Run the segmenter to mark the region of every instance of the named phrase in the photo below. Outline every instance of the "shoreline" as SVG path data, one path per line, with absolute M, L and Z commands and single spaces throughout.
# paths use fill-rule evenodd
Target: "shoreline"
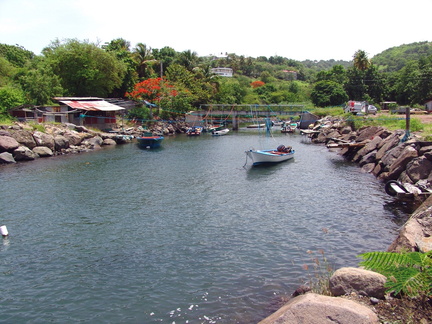
M 317 122 L 313 131 L 305 131 L 303 136 L 308 136 L 312 143 L 326 145 L 328 149 L 359 165 L 363 172 L 370 173 L 383 183 L 396 182 L 409 188 L 409 200 L 416 208 L 400 230 L 397 236 L 389 245 L 387 252 L 432 252 L 432 194 L 421 195 L 431 189 L 432 175 L 432 143 L 423 141 L 415 136 L 405 140 L 405 131 L 401 130 L 392 132 L 382 127 L 370 126 L 355 130 L 342 121 L 328 117 Z M 432 321 L 432 310 L 421 312 L 417 311 L 424 306 L 420 301 L 385 296 L 385 277 L 375 272 L 356 268 L 340 268 L 329 278 L 330 286 L 339 280 L 344 288 L 341 293 L 328 296 L 312 293 L 309 287 L 301 287 L 295 291 L 289 301 L 272 314 L 258 323 L 263 324 L 277 324 L 314 323 L 326 320 L 330 317 L 339 323 L 349 324 L 353 322 L 366 323 L 381 323 L 398 322 L 402 320 L 424 322 Z M 367 292 L 372 287 L 376 290 Z

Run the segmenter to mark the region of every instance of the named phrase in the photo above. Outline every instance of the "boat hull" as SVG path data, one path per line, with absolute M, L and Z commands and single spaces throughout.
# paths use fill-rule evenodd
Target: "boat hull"
M 252 162 L 252 165 L 269 164 L 271 164 L 283 162 L 292 159 L 294 156 L 295 150 L 290 150 L 292 151 L 288 153 L 284 153 L 273 150 L 248 150 L 250 151 L 246 151 L 247 156 L 251 158 Z
M 160 147 L 162 142 L 164 139 L 164 137 L 162 136 L 146 136 L 144 137 L 137 137 L 138 145 L 143 148 L 149 148 L 151 149 Z
M 212 131 L 212 135 L 217 136 L 221 136 L 226 135 L 229 131 L 229 129 L 222 129 L 220 130 L 216 130 Z

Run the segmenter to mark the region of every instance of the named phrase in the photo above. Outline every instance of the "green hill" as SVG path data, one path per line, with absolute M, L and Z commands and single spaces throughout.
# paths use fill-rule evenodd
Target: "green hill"
M 409 44 L 405 44 L 387 49 L 381 53 L 376 55 L 372 59 L 372 63 L 377 66 L 380 71 L 387 72 L 392 72 L 397 71 L 404 67 L 408 61 L 421 59 L 421 57 L 428 56 L 432 55 L 432 42 L 418 42 Z

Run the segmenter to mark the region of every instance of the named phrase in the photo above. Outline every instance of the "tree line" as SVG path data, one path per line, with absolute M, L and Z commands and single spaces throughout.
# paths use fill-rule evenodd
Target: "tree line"
M 377 104 L 383 100 L 396 101 L 402 105 L 421 105 L 431 97 L 432 53 L 427 52 L 424 43 L 414 43 L 420 55 L 412 56 L 412 47 L 399 52 L 411 54 L 400 67 L 395 69 L 394 56 L 390 55 L 388 50 L 370 60 L 362 49 L 353 54 L 353 62 L 335 61 L 298 61 L 279 56 L 251 58 L 230 53 L 222 53 L 212 56 L 200 57 L 191 50 L 178 52 L 169 46 L 157 50 L 141 42 L 133 47 L 127 40 L 120 38 L 104 44 L 99 44 L 73 39 L 61 41 L 55 40 L 44 49 L 39 56 L 18 45 L 0 44 L 0 114 L 6 114 L 11 108 L 23 105 L 51 105 L 53 97 L 63 96 L 76 97 L 128 98 L 161 106 L 164 110 L 180 113 L 198 108 L 202 104 L 284 104 L 309 102 L 318 107 L 342 105 L 348 100 L 365 100 Z M 235 75 L 231 78 L 221 77 L 211 72 L 215 67 L 227 67 L 232 69 Z M 384 58 L 393 57 L 392 65 Z M 143 110 L 134 112 L 141 115 L 147 113 Z

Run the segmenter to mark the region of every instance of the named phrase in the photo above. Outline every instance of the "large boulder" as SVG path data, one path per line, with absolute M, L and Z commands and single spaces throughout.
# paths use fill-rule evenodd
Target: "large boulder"
M 39 146 L 45 146 L 53 150 L 55 149 L 55 143 L 54 138 L 52 135 L 44 133 L 39 131 L 35 131 L 33 134 L 33 136 L 38 147 Z
M 37 146 L 32 149 L 33 152 L 35 153 L 40 157 L 50 157 L 54 155 L 52 150 L 50 148 L 43 146 Z
M 311 293 L 294 298 L 273 314 L 258 323 L 261 324 L 327 324 L 332 324 L 336 323 L 341 324 L 372 324 L 379 323 L 377 315 L 368 307 L 344 298 L 324 296 Z
M 102 145 L 116 145 L 117 143 L 116 141 L 110 138 L 106 138 L 105 140 L 104 138 Z
M 14 159 L 12 154 L 8 152 L 2 152 L 4 153 L 0 153 L 0 163 L 7 164 L 12 163 L 16 163 L 15 159 Z
M 418 156 L 418 152 L 417 151 L 414 147 L 410 146 L 406 146 L 403 150 L 398 158 L 390 165 L 388 174 L 387 178 L 390 180 L 396 180 L 406 168 L 409 162 Z
M 14 160 L 19 161 L 33 160 L 39 157 L 38 155 L 27 147 L 23 146 L 19 146 L 18 148 L 13 151 Z
M 397 146 L 400 142 L 399 133 L 395 132 L 387 137 L 382 141 L 380 143 L 378 146 L 378 151 L 376 157 L 379 160 L 383 158 L 385 154 L 393 148 Z
M 383 299 L 385 295 L 385 289 L 384 285 L 386 281 L 386 277 L 378 273 L 372 271 L 356 268 L 347 267 L 336 270 L 329 280 L 330 290 L 334 296 L 346 295 L 355 292 L 361 295 Z
M 11 152 L 18 148 L 20 145 L 13 137 L 7 136 L 0 136 L 0 152 Z
M 15 138 L 20 144 L 32 149 L 37 146 L 36 142 L 31 131 L 23 130 L 19 131 L 15 131 L 11 133 L 11 137 Z
M 63 134 L 64 138 L 68 141 L 69 145 L 77 146 L 81 144 L 81 143 L 85 137 L 80 135 L 78 132 L 74 131 L 68 131 Z
M 59 135 L 55 135 L 57 136 L 54 136 L 55 149 L 56 151 L 60 151 L 63 149 L 67 149 L 69 146 L 69 141 L 65 136 Z
M 353 159 L 353 161 L 357 162 L 361 160 L 364 156 L 373 151 L 376 150 L 379 144 L 383 139 L 379 136 L 374 136 L 374 137 L 371 141 L 367 142 L 367 143 L 364 147 L 359 150 Z
M 432 196 L 430 196 L 412 215 L 408 221 L 404 225 L 401 229 L 398 236 L 388 249 L 389 252 L 415 251 L 428 252 L 432 250 Z
M 371 139 L 375 137 L 377 133 L 381 132 L 383 129 L 382 127 L 374 126 L 371 126 L 362 128 L 358 131 L 358 135 L 356 139 L 356 142 L 363 142 L 364 140 Z
M 408 163 L 406 167 L 406 175 L 411 179 L 412 183 L 416 183 L 420 180 L 425 179 L 427 179 L 432 169 L 432 161 L 428 160 L 426 156 L 420 156 L 422 157 L 415 158 Z
M 83 142 L 83 144 L 92 148 L 100 148 L 103 142 L 103 139 L 99 136 L 94 136 L 94 137 L 87 139 Z

